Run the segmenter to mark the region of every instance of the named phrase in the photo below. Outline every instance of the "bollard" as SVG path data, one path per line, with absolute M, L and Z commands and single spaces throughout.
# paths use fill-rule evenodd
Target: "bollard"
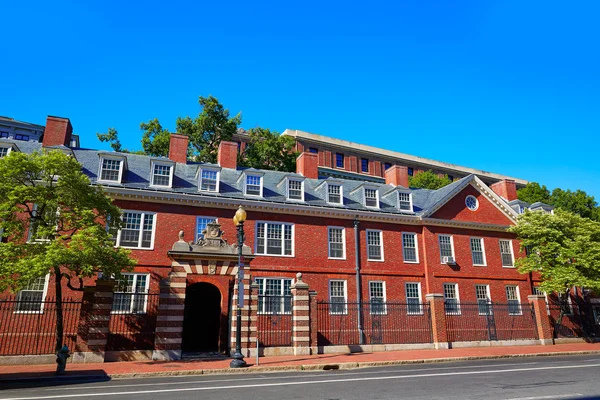
M 67 358 L 70 357 L 68 348 L 66 345 L 61 348 L 57 354 L 56 362 L 57 364 L 56 374 L 61 375 L 65 374 L 65 373 Z

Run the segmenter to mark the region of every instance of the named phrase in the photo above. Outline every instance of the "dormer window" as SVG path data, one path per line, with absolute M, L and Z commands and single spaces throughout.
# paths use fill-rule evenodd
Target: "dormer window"
M 327 202 L 333 204 L 343 204 L 343 193 L 342 186 L 338 184 L 334 184 L 328 183 L 327 186 Z
M 102 156 L 100 163 L 100 169 L 99 180 L 109 182 L 121 182 L 122 178 L 123 170 L 123 165 L 124 157 L 106 156 Z
M 367 207 L 377 208 L 379 205 L 378 190 L 374 188 L 370 188 L 366 187 L 364 189 L 364 205 Z
M 10 153 L 11 149 L 10 147 L 0 147 L 0 158 L 2 158 L 6 156 Z
M 173 175 L 173 171 L 174 169 L 172 163 L 166 162 L 157 161 L 153 161 L 151 169 L 152 170 L 151 185 L 153 186 L 168 187 L 172 187 Z
M 246 174 L 245 181 L 245 187 L 244 194 L 251 196 L 262 196 L 263 189 L 262 184 L 262 175 Z
M 412 194 L 407 192 L 398 192 L 398 209 L 402 211 L 407 211 L 411 212 L 413 211 L 412 202 Z
M 290 200 L 300 201 L 304 201 L 304 181 L 300 179 L 296 179 L 288 178 L 287 183 L 287 199 Z
M 200 171 L 199 178 L 199 190 L 203 191 L 212 192 L 219 192 L 220 170 L 221 169 L 215 168 L 202 167 Z

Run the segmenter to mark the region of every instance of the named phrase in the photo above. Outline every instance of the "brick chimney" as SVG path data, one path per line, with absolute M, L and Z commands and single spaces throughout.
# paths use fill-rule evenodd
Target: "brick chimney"
M 218 164 L 223 168 L 236 169 L 237 167 L 238 144 L 235 142 L 223 141 L 219 144 L 218 155 Z
M 296 163 L 296 172 L 307 178 L 318 179 L 318 155 L 314 153 L 306 152 L 302 152 L 298 157 Z
M 514 180 L 506 179 L 495 183 L 490 186 L 493 192 L 502 197 L 508 201 L 517 200 L 517 193 L 516 184 Z
M 405 166 L 393 165 L 385 171 L 385 178 L 386 184 L 396 186 L 400 186 L 408 188 L 409 187 L 408 176 L 408 168 Z
M 189 140 L 188 136 L 177 134 L 170 134 L 169 155 L 169 159 L 177 163 L 181 163 L 185 164 L 187 161 L 187 156 L 188 144 Z
M 69 119 L 60 117 L 48 116 L 46 121 L 46 125 L 44 130 L 42 146 L 44 147 L 64 145 L 65 146 L 70 146 L 71 138 L 73 129 Z

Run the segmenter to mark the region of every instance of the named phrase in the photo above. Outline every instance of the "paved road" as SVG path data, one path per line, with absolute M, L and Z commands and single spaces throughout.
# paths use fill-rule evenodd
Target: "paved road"
M 116 379 L 105 382 L 73 382 L 54 384 L 47 382 L 34 388 L 4 388 L 0 393 L 0 399 L 19 399 L 128 400 L 149 399 L 168 400 L 191 399 L 249 400 L 312 399 L 336 400 L 365 399 L 389 400 L 394 399 L 481 399 L 541 400 L 552 399 L 600 399 L 600 356 L 544 357 L 414 365 L 334 371 L 229 375 L 125 379 Z

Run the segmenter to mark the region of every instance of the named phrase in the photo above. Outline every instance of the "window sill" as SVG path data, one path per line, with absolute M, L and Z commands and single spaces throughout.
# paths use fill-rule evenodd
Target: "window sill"
M 120 248 L 134 250 L 143 250 L 150 251 L 154 250 L 154 246 L 153 246 L 149 248 L 136 247 L 120 246 L 116 245 L 113 247 L 118 248 Z
M 368 262 L 385 262 L 385 260 L 383 259 L 378 260 L 374 259 L 367 259 Z
M 165 188 L 172 188 L 172 185 L 156 185 L 150 184 L 149 187 L 152 188 L 164 189 Z
M 346 257 L 341 258 L 335 257 L 328 257 L 328 260 L 338 260 L 345 261 L 346 259 Z
M 146 311 L 140 312 L 121 311 L 111 311 L 110 314 L 113 315 L 146 315 L 147 313 Z
M 96 183 L 105 184 L 122 184 L 122 182 L 117 180 L 116 181 L 106 180 L 97 179 L 96 182 Z
M 516 267 L 514 265 L 510 266 L 504 266 L 504 265 L 501 267 L 506 268 L 515 269 Z
M 487 267 L 487 264 L 473 264 L 473 267 Z
M 418 261 L 403 261 L 403 263 L 408 264 L 417 264 L 421 263 L 417 260 Z

